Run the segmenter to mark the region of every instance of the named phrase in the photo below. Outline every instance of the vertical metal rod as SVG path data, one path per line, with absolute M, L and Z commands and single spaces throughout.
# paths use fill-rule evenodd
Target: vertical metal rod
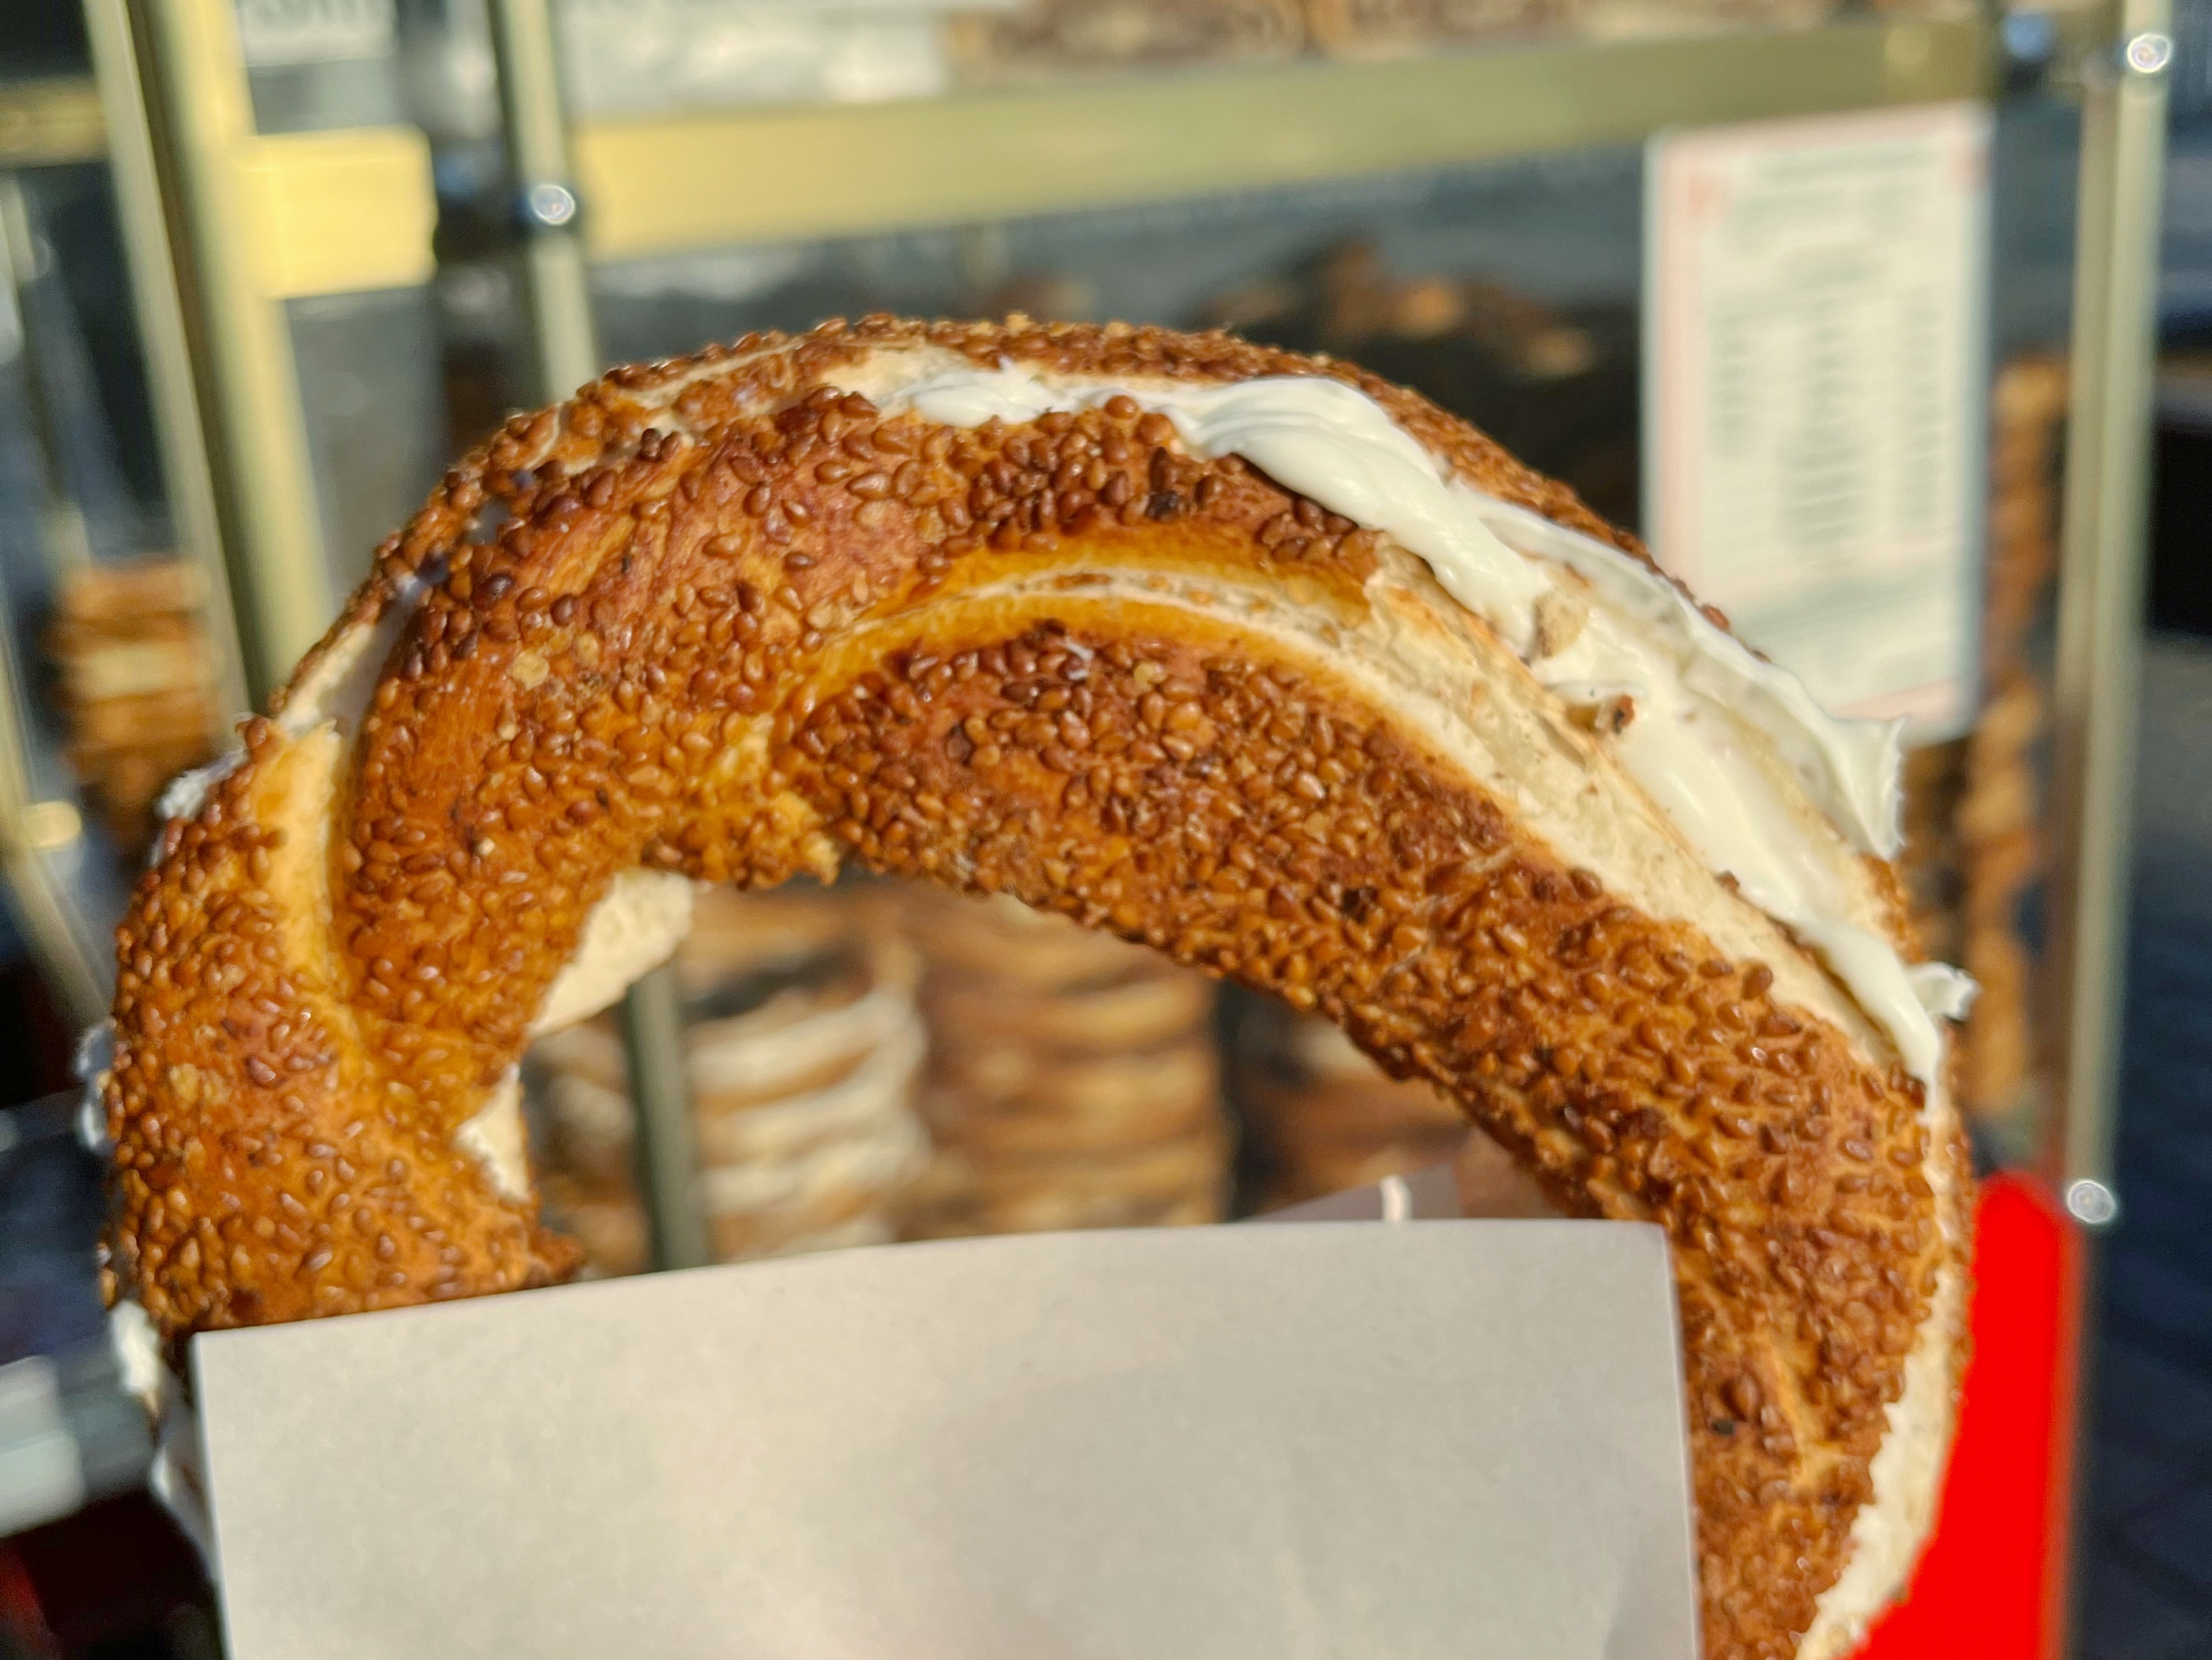
M 2073 1652 L 2081 1554 L 2069 1548 L 2084 1535 L 2095 1366 L 2094 1311 L 2099 1256 L 2094 1235 L 2119 1218 L 2113 1170 L 2120 1065 L 2136 763 L 2168 67 L 2172 57 L 2171 0 L 2120 0 L 2115 40 L 2087 73 L 2078 177 L 2071 386 L 2054 688 L 2054 869 L 2051 964 L 2058 1004 L 2057 1114 L 2046 1154 L 2067 1211 L 2091 1233 L 2063 1314 L 2076 1353 L 2062 1359 L 2062 1423 L 2072 1432 L 2060 1455 L 2073 1489 L 2059 1494 L 2057 1568 L 2047 1588 L 2053 1655 Z
M 601 373 L 602 364 L 592 317 L 551 23 L 546 0 L 493 0 L 490 17 L 516 219 L 521 239 L 518 262 L 529 319 L 538 395 L 547 400 L 563 398 Z
M 2118 45 L 2087 78 L 2080 160 L 2069 423 L 2054 678 L 2056 864 L 2051 959 L 2061 1008 L 2055 1170 L 2068 1210 L 2093 1227 L 2116 1219 L 2112 1169 L 2125 966 L 2144 595 L 2150 434 L 2172 0 L 2123 0 Z
M 165 491 L 179 551 L 200 568 L 208 593 L 203 621 L 217 657 L 217 689 L 211 738 L 220 747 L 228 742 L 231 722 L 250 707 L 210 465 L 151 130 L 125 0 L 85 0 L 84 11 L 106 136 L 111 178 L 147 371 L 151 411 Z
M 699 1267 L 713 1261 L 686 1072 L 683 1018 L 675 971 L 663 965 L 632 985 L 622 1006 L 621 1022 L 636 1122 L 636 1171 L 646 1207 L 653 1264 L 659 1269 Z
M 233 0 L 143 0 L 148 82 L 175 220 L 179 287 L 192 301 L 186 333 L 194 361 L 248 694 L 263 703 L 324 629 L 335 611 L 287 317 L 282 303 L 264 292 L 254 262 L 264 247 L 259 207 L 240 162 L 253 135 L 251 99 Z
M 517 265 L 529 319 L 538 397 L 559 398 L 597 376 L 602 366 L 592 312 L 550 21 L 545 0 L 492 0 L 491 24 L 520 244 Z M 712 1261 L 686 1067 L 680 993 L 673 968 L 664 966 L 646 975 L 626 994 L 621 1022 L 636 1122 L 637 1176 L 648 1220 L 653 1266 L 664 1269 L 699 1266 Z

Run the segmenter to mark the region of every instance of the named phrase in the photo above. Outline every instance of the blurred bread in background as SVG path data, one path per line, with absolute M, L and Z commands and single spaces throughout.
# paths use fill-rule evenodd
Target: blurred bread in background
M 1226 1216 L 1233 1139 L 1222 1107 L 1212 1018 L 1214 982 L 1150 951 L 1003 897 L 973 898 L 917 885 L 902 894 L 924 967 L 922 998 L 932 1048 L 921 1104 L 936 1152 L 915 1193 L 906 1230 L 908 1237 L 1209 1222 Z
M 984 87 L 1042 82 L 1094 73 L 1281 61 L 1298 55 L 1305 39 L 1301 0 L 1023 0 L 1012 7 L 956 14 L 947 21 L 946 45 L 955 78 L 964 85 Z
M 207 588 L 200 569 L 182 559 L 167 558 L 76 566 L 62 576 L 46 646 L 56 675 L 69 755 L 97 815 L 133 861 L 151 840 L 154 805 L 173 778 L 210 759 L 216 722 L 217 662 L 201 617 Z
M 892 909 L 863 884 L 823 890 L 804 883 L 762 894 L 714 888 L 699 896 L 693 929 L 676 963 L 687 1011 L 686 1055 L 712 1251 L 723 1262 L 890 1240 L 907 1189 L 926 1163 L 927 1141 L 912 1102 L 927 1040 L 915 999 L 915 963 Z M 539 1124 L 549 1217 L 579 1237 L 597 1273 L 632 1273 L 645 1266 L 647 1229 L 633 1172 L 635 1125 L 621 1042 L 612 1017 L 604 1016 L 540 1041 L 529 1061 L 530 1091 Z

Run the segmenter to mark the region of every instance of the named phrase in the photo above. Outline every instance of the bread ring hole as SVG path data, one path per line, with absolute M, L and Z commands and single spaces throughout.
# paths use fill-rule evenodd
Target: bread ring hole
M 1244 1144 L 1243 1202 L 1259 1213 L 1444 1165 L 1450 1165 L 1464 1214 L 1480 1218 L 1542 1218 L 1563 1214 L 1514 1156 L 1438 1088 L 1419 1079 L 1393 1079 L 1334 1024 L 1317 1016 L 1300 1014 L 1279 1002 L 1232 988 L 1225 992 L 1224 1031 L 1230 1092 Z
M 1009 897 L 950 894 L 927 883 L 848 875 L 828 889 L 804 880 L 751 892 L 717 887 L 698 897 L 694 930 L 677 958 L 712 1238 L 726 1260 L 947 1235 L 1219 1222 L 1438 1167 L 1450 1167 L 1468 1215 L 1558 1216 L 1537 1181 L 1431 1084 L 1390 1079 L 1335 1026 Z M 550 1224 L 576 1235 L 598 1275 L 641 1271 L 647 1231 L 632 1164 L 635 1136 L 617 1026 L 605 1018 L 540 1042 L 525 1065 L 532 1134 Z M 1382 907 L 1378 890 L 1345 889 L 1344 914 L 1365 919 Z

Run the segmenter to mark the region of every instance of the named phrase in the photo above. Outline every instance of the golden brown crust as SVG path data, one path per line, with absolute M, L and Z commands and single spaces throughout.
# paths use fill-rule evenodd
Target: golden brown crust
M 1482 489 L 1638 551 L 1551 483 L 1422 400 L 1341 364 L 1155 330 L 925 326 L 876 319 L 608 376 L 564 407 L 509 423 L 385 549 L 349 618 L 370 620 L 416 575 L 428 581 L 343 765 L 325 854 L 281 807 L 332 755 L 264 720 L 247 729 L 249 755 L 191 823 L 174 823 L 123 927 L 109 1118 L 117 1141 L 113 1282 L 169 1334 L 511 1289 L 567 1273 L 574 1253 L 491 1187 L 452 1138 L 522 1050 L 531 1016 L 615 873 L 635 865 L 758 885 L 840 859 L 1020 897 L 1327 1013 L 1389 1070 L 1442 1085 L 1577 1213 L 1656 1221 L 1674 1242 L 1686 1350 L 1707 1644 L 1713 1657 L 1790 1656 L 1840 1566 L 1911 1350 L 1948 1261 L 1917 1083 L 1863 1061 L 1828 1021 L 1778 1000 L 1768 966 L 1728 960 L 1691 926 L 1644 915 L 1553 852 L 1371 693 L 1221 618 L 1098 591 L 1096 566 L 1262 584 L 1354 625 L 1377 559 L 1376 539 L 1231 459 L 1201 463 L 1132 404 L 962 432 L 880 411 L 822 380 L 876 347 L 926 341 L 963 355 L 1108 375 L 1210 380 L 1320 372 L 1354 383 Z M 469 539 L 493 505 L 506 517 L 490 540 Z

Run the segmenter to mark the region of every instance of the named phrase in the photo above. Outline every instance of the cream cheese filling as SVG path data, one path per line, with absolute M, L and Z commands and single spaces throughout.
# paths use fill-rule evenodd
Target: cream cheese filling
M 1936 1083 L 1945 1045 L 1938 1018 L 1960 1012 L 1969 983 L 1954 970 L 1911 970 L 1884 935 L 1853 919 L 1837 855 L 1852 849 L 1888 856 L 1899 846 L 1899 726 L 1832 718 L 1790 673 L 1759 660 L 1656 573 L 1618 550 L 1468 487 L 1358 390 L 1326 377 L 1275 377 L 1220 386 L 1059 384 L 1012 366 L 982 370 L 913 355 L 902 378 L 866 387 L 879 404 L 959 428 L 1092 409 L 1121 395 L 1172 420 L 1187 450 L 1204 459 L 1235 453 L 1286 486 L 1421 556 L 1447 593 L 1492 628 L 1546 687 L 1571 703 L 1620 700 L 1626 723 L 1606 740 L 1615 759 L 1705 863 L 1814 952 L 1923 1083 Z M 1547 604 L 1569 618 L 1562 628 L 1545 627 Z M 1780 756 L 1791 778 L 1779 778 L 1761 750 Z

